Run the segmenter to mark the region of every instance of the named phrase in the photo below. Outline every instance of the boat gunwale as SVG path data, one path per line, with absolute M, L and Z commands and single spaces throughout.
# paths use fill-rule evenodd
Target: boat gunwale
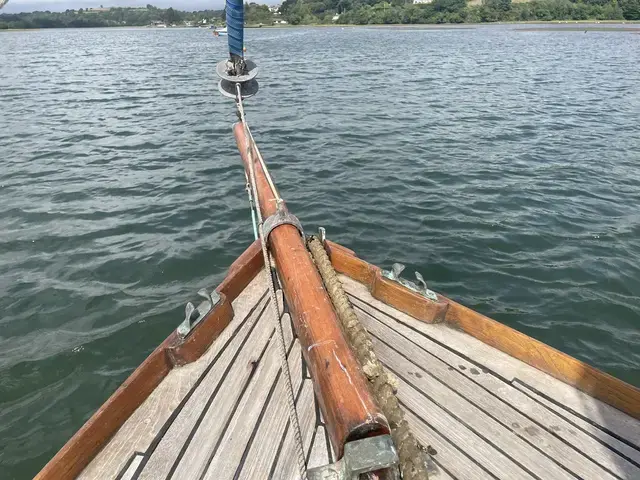
M 384 277 L 380 268 L 359 258 L 353 251 L 327 240 L 326 245 L 332 264 L 337 271 L 365 285 L 373 297 L 392 307 L 426 323 L 444 323 L 465 333 L 496 349 L 537 369 L 640 421 L 640 389 L 527 335 L 471 309 L 438 293 L 438 302 L 434 302 L 417 294 L 398 282 L 391 281 Z M 445 304 L 444 309 L 435 306 Z
M 35 477 L 35 480 L 76 478 L 134 412 L 149 396 L 173 368 L 192 363 L 201 357 L 234 317 L 232 303 L 264 267 L 259 242 L 255 241 L 232 263 L 224 279 L 216 289 L 220 296 L 220 300 L 197 325 L 186 339 L 180 339 L 175 330 L 145 359 L 105 402 L 65 444 Z
M 358 257 L 354 251 L 328 240 L 324 244 L 335 270 L 364 285 L 374 298 L 424 323 L 444 323 L 465 333 L 539 370 L 640 421 L 640 389 L 548 345 L 439 294 L 437 303 L 421 296 L 403 285 L 383 277 L 381 269 Z M 181 344 L 174 330 L 145 360 L 86 422 L 36 476 L 36 480 L 75 478 L 93 459 L 99 451 L 162 381 L 173 368 L 195 361 L 202 355 L 233 318 L 232 302 L 264 267 L 259 244 L 257 240 L 232 264 L 224 280 L 216 289 L 220 294 L 222 300 L 193 331 L 190 342 Z

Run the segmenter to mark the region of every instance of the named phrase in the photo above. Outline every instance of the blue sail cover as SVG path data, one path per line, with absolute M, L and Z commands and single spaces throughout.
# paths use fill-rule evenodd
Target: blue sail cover
M 244 21 L 243 0 L 226 0 L 226 22 L 227 26 L 229 50 L 230 54 L 243 57 L 243 37 Z

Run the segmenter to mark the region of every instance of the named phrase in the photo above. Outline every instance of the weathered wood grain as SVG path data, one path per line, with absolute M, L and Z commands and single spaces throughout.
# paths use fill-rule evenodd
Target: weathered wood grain
M 325 428 L 322 426 L 318 426 L 315 433 L 315 436 L 307 464 L 307 469 L 324 466 L 330 463 L 330 459 L 327 447 L 327 438 Z
M 55 480 L 75 478 L 86 466 L 108 440 L 145 399 L 153 392 L 170 370 L 172 366 L 166 354 L 166 349 L 177 340 L 173 334 L 159 346 L 146 359 L 101 407 L 62 448 L 36 476 L 36 480 Z
M 218 480 L 233 479 L 238 468 L 242 461 L 243 454 L 246 448 L 267 400 L 270 391 L 281 369 L 277 343 L 277 339 L 274 335 L 264 356 L 261 360 L 258 368 L 239 404 L 221 439 L 221 443 L 210 462 L 203 478 L 205 480 Z M 292 372 L 301 382 L 301 355 L 300 345 L 298 341 L 291 353 L 290 365 Z M 279 393 L 284 392 L 284 380 L 281 374 L 275 387 Z M 273 440 L 273 433 L 272 431 L 271 446 L 274 451 L 276 444 Z M 280 397 L 279 401 L 286 400 Z M 296 364 L 300 365 L 298 370 Z
M 202 428 L 210 428 L 207 443 L 214 443 L 222 432 L 224 419 L 231 411 L 253 369 L 252 361 L 256 361 L 273 331 L 271 311 L 266 304 L 268 295 L 244 324 L 228 346 L 217 360 L 184 406 L 181 413 L 174 420 L 155 449 L 140 475 L 140 480 L 162 478 L 167 478 L 184 446 L 188 443 L 189 448 L 182 459 L 184 465 L 199 465 L 204 462 L 195 445 L 202 440 Z M 217 412 L 221 423 L 216 425 L 211 412 Z M 183 474 L 179 464 L 176 473 Z M 185 471 L 185 478 L 189 478 L 189 471 Z M 250 345 L 252 348 L 243 348 L 243 344 Z M 206 423 L 202 417 L 208 414 Z M 200 427 L 196 427 L 201 420 Z
M 311 445 L 312 436 L 316 424 L 315 405 L 312 381 L 306 379 L 302 386 L 302 391 L 296 404 L 303 441 L 304 451 L 308 452 Z M 289 479 L 294 480 L 299 480 L 299 476 L 297 464 L 297 456 L 291 426 L 287 431 L 271 478 L 285 480 Z
M 137 469 L 144 458 L 144 454 L 136 453 L 129 464 L 126 469 L 122 474 L 117 480 L 135 480 L 135 473 Z
M 247 286 L 260 269 L 261 263 L 254 260 L 255 255 L 252 251 L 241 256 L 223 282 L 226 286 L 221 293 L 221 301 L 194 330 L 186 346 L 173 331 L 167 338 L 129 377 L 45 466 L 35 477 L 39 480 L 63 480 L 77 477 L 138 407 L 145 401 L 175 365 L 179 365 L 193 361 L 208 348 L 215 338 L 233 318 L 230 302 Z M 208 331 L 207 335 L 200 334 L 201 331 Z
M 564 418 L 569 426 L 576 426 L 578 430 L 588 433 L 590 436 L 595 438 L 613 452 L 618 453 L 634 462 L 636 468 L 640 468 L 640 445 L 635 445 L 635 448 L 602 430 L 591 421 L 586 421 L 583 416 L 577 415 L 561 405 L 551 401 L 519 382 L 514 382 L 513 386 L 523 394 L 545 407 L 550 411 L 554 412 L 557 416 Z M 640 478 L 640 473 L 635 473 L 629 478 Z M 613 454 L 612 458 L 617 459 L 619 455 Z
M 518 449 L 512 456 L 517 459 L 517 454 L 523 449 L 527 448 L 531 451 L 528 456 L 535 457 L 538 453 L 533 446 L 557 463 L 582 478 L 597 480 L 616 480 L 614 476 L 590 459 L 590 455 L 586 455 L 523 415 L 518 409 L 495 396 L 435 356 L 421 348 L 416 344 L 366 313 L 358 310 L 358 316 L 364 325 L 374 336 L 374 346 L 376 351 L 381 350 L 391 352 L 391 348 L 403 354 L 397 356 L 413 363 L 415 371 L 407 370 L 408 379 L 421 376 L 427 380 L 424 384 L 432 382 L 432 377 L 444 386 L 455 392 L 471 404 L 478 408 L 481 413 L 499 423 L 502 427 L 520 437 L 525 443 L 512 442 Z M 507 454 L 512 452 L 508 449 L 504 449 Z M 391 364 L 392 368 L 397 368 L 395 364 Z M 384 344 L 377 339 L 384 339 Z M 400 325 L 396 321 L 394 327 Z M 451 413 L 458 414 L 457 410 Z M 437 394 L 433 393 L 435 399 Z
M 277 455 L 279 446 L 289 419 L 284 379 L 280 378 L 277 385 L 272 398 L 267 407 L 263 418 L 247 453 L 246 459 L 237 480 L 253 480 L 268 479 L 271 468 Z M 294 392 L 298 392 L 302 382 L 302 357 L 300 344 L 297 340 L 289 356 L 289 361 Z
M 200 422 L 192 436 L 184 454 L 180 460 L 174 473 L 175 478 L 202 478 L 219 439 L 224 433 L 227 427 L 227 422 L 233 413 L 237 404 L 241 399 L 245 387 L 255 375 L 256 369 L 261 372 L 263 363 L 261 359 L 274 330 L 273 315 L 273 310 L 267 307 L 263 316 L 250 336 L 245 346 L 231 362 L 229 371 L 224 379 L 219 391 L 208 408 L 196 410 Z M 171 451 L 177 451 L 174 446 Z
M 446 324 L 432 325 L 422 322 L 371 297 L 365 286 L 343 275 L 340 278 L 348 293 L 364 300 L 374 308 L 391 316 L 406 325 L 463 354 L 509 382 L 513 382 L 517 379 L 541 392 L 580 415 L 635 445 L 640 445 L 640 422 L 615 408 L 578 390 L 571 386 L 524 362 L 490 346 L 464 332 L 450 328 Z
M 112 438 L 82 472 L 79 477 L 82 480 L 114 478 L 135 451 L 145 452 L 171 414 L 203 372 L 245 320 L 251 309 L 257 305 L 261 298 L 266 302 L 266 277 L 264 271 L 254 278 L 250 284 L 233 302 L 234 318 L 207 351 L 196 362 L 171 370 L 159 385 L 129 418 Z
M 413 361 L 437 376 L 449 386 L 463 395 L 476 385 L 480 387 L 479 396 L 489 401 L 493 398 L 494 409 L 503 423 L 519 425 L 514 430 L 526 439 L 538 441 L 540 448 L 548 454 L 547 448 L 552 448 L 555 453 L 554 458 L 560 458 L 563 464 L 579 475 L 581 469 L 586 469 L 585 479 L 592 475 L 597 475 L 600 469 L 592 465 L 591 461 L 624 478 L 640 478 L 640 469 L 604 445 L 597 439 L 576 428 L 562 417 L 552 412 L 534 400 L 478 365 L 470 362 L 426 336 L 397 321 L 390 318 L 357 299 L 351 298 L 354 305 L 369 316 L 362 319 L 365 326 L 388 343 L 399 335 L 424 349 L 445 363 L 433 367 L 433 361 L 424 363 L 424 355 L 415 353 L 415 348 L 406 348 L 405 340 L 390 342 L 394 347 L 401 346 L 402 352 L 410 355 Z M 522 420 L 514 419 L 508 420 L 508 415 L 501 414 L 503 410 L 508 414 L 513 408 L 527 417 Z M 572 446 L 566 454 L 561 452 L 566 449 L 557 446 L 558 438 Z M 367 318 L 373 318 L 386 326 L 389 331 L 379 328 Z M 459 376 L 466 377 L 471 384 L 460 386 Z M 609 473 L 603 472 L 599 478 L 608 478 Z M 571 466 L 570 462 L 577 462 L 579 469 Z M 465 396 L 475 402 L 476 396 Z M 533 438 L 527 433 L 538 432 Z M 532 423 L 529 418 L 533 419 L 537 424 Z M 585 455 L 590 460 L 584 461 Z
M 443 296 L 439 295 L 439 299 L 448 304 L 445 321 L 479 340 L 552 376 L 623 412 L 636 419 L 640 419 L 640 389 L 639 389 L 549 346 Z M 339 248 L 331 250 L 331 259 L 336 270 L 360 280 L 370 275 L 377 268 Z M 421 321 L 421 317 L 406 309 L 406 304 L 393 297 L 381 299 L 396 309 L 410 314 Z
M 482 404 L 480 408 L 460 394 L 430 375 L 427 371 L 408 360 L 403 356 L 381 342 L 374 340 L 374 346 L 380 360 L 401 378 L 402 382 L 411 383 L 424 397 L 428 397 L 451 416 L 457 418 L 477 434 L 482 436 L 486 447 L 494 445 L 529 472 L 546 479 L 565 478 L 570 479 L 575 477 L 562 468 L 554 461 L 534 448 L 517 433 L 509 429 L 485 412 L 491 405 Z M 467 431 L 457 425 L 450 425 L 448 429 L 437 429 L 444 435 L 448 435 L 450 430 Z M 490 460 L 485 450 L 485 454 L 475 458 L 482 458 L 482 462 L 485 466 Z M 402 392 L 400 396 L 403 401 Z M 505 410 L 504 414 L 509 415 Z
M 452 416 L 441 404 L 433 401 L 416 388 L 400 378 L 399 382 L 398 395 L 403 406 L 440 434 L 444 439 L 471 458 L 476 460 L 484 469 L 492 474 L 495 478 L 507 480 L 516 479 L 530 480 L 534 476 L 503 452 L 495 442 L 492 429 L 485 430 L 481 429 L 479 436 L 476 426 L 472 428 L 467 424 L 466 419 Z M 448 462 L 442 455 L 439 460 L 444 464 Z M 540 477 L 546 480 L 555 477 L 547 475 Z M 486 437 L 492 438 L 492 443 L 487 443 Z M 428 445 L 431 440 L 426 438 L 424 442 Z M 451 405 L 445 401 L 446 406 L 451 407 Z M 530 449 L 525 449 L 524 453 Z
M 410 425 L 412 431 L 423 446 L 430 446 L 437 452 L 433 457 L 442 467 L 451 472 L 457 479 L 464 480 L 484 480 L 489 478 L 493 478 L 489 472 L 485 470 L 477 463 L 477 459 L 472 459 L 463 451 L 446 439 L 433 429 L 419 417 L 409 411 L 405 411 L 405 417 Z M 430 480 L 444 480 L 451 477 L 441 468 L 437 475 L 429 475 Z

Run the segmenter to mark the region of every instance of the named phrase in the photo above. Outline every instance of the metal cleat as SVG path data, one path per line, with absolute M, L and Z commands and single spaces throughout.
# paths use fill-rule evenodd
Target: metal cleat
M 416 278 L 420 283 L 422 286 L 421 292 L 423 296 L 430 299 L 434 301 L 438 301 L 438 299 L 437 294 L 428 288 L 426 283 L 423 277 L 420 273 L 416 271 L 415 274 Z
M 437 294 L 428 288 L 426 283 L 422 275 L 416 271 L 415 274 L 417 281 L 422 285 L 418 286 L 416 283 L 399 277 L 405 269 L 405 265 L 398 263 L 394 263 L 390 271 L 382 270 L 382 275 L 390 280 L 397 282 L 415 292 L 433 301 L 438 301 Z
M 196 308 L 192 302 L 188 302 L 185 307 L 185 319 L 178 327 L 176 331 L 179 338 L 183 340 L 187 338 L 190 333 L 219 302 L 220 298 L 219 294 L 214 289 L 210 294 L 204 287 L 197 292 L 199 296 L 204 298 L 205 300 Z
M 382 435 L 349 442 L 345 444 L 343 457 L 335 463 L 307 470 L 308 480 L 358 480 L 362 474 L 387 469 L 391 475 L 385 478 L 399 479 L 398 463 L 399 461 L 396 449 L 390 435 Z

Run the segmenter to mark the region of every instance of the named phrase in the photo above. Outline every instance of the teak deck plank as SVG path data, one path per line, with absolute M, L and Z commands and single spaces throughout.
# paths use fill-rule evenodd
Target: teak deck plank
M 432 428 L 419 417 L 405 407 L 405 417 L 417 439 L 425 446 L 429 445 L 435 449 L 436 453 L 432 458 L 437 465 L 439 470 L 437 475 L 431 475 L 429 479 L 444 479 L 453 477 L 462 480 L 483 480 L 489 478 L 497 478 L 492 475 L 464 451 L 459 448 L 441 435 Z M 534 479 L 530 476 L 525 478 Z M 450 475 L 446 473 L 450 471 Z
M 439 472 L 431 476 L 434 480 L 499 479 L 509 480 L 566 479 L 630 480 L 640 477 L 640 422 L 558 380 L 445 324 L 427 324 L 373 298 L 365 286 L 344 276 L 340 277 L 362 323 L 373 336 L 375 352 L 386 367 L 398 377 L 400 402 L 420 443 L 436 448 L 433 458 Z M 234 318 L 198 361 L 173 369 L 88 466 L 79 478 L 159 479 L 185 478 L 254 480 L 297 479 L 297 456 L 289 423 L 285 389 L 276 342 L 274 313 L 266 291 L 266 275 L 263 270 L 233 302 Z M 302 355 L 300 342 L 295 338 L 289 313 L 282 318 L 300 425 L 309 468 L 333 462 L 333 454 Z M 281 290 L 276 293 L 281 309 L 285 304 Z
M 284 379 L 280 377 L 272 398 L 266 408 L 262 420 L 258 426 L 255 435 L 246 455 L 246 459 L 239 473 L 238 480 L 248 479 L 266 479 L 277 455 L 277 447 L 280 443 L 289 419 Z M 299 343 L 297 340 L 289 356 L 292 383 L 294 392 L 299 392 L 302 382 L 302 357 Z
M 309 380 L 305 380 L 302 386 L 302 390 L 299 398 L 296 404 L 301 431 L 303 439 L 304 451 L 308 452 L 311 446 L 311 441 L 316 424 L 315 403 L 315 399 L 313 391 L 313 383 Z M 288 425 L 282 446 L 276 461 L 275 467 L 269 478 L 287 480 L 298 480 L 299 476 L 297 464 L 297 456 L 291 426 Z
M 438 432 L 450 443 L 473 459 L 495 478 L 503 480 L 530 480 L 534 477 L 499 448 L 491 444 L 487 443 L 486 439 L 471 428 L 462 420 L 453 416 L 440 405 L 436 403 L 410 384 L 400 379 L 398 383 L 398 394 L 400 401 L 405 409 L 410 411 L 421 420 Z M 440 457 L 440 459 L 444 464 L 448 459 Z M 483 435 L 487 434 L 491 436 L 490 432 L 482 431 Z
M 550 479 L 573 479 L 574 477 L 550 458 L 537 450 L 520 436 L 486 413 L 487 406 L 478 407 L 468 399 L 430 375 L 424 367 L 418 366 L 382 342 L 374 340 L 374 346 L 379 358 L 390 370 L 401 378 L 401 389 L 406 385 L 412 385 L 412 393 L 419 392 L 423 398 L 427 398 L 440 407 L 441 412 L 453 420 L 447 429 L 438 429 L 446 436 L 449 429 L 461 431 L 463 426 L 474 432 L 484 443 L 485 448 L 493 447 L 502 452 L 525 470 L 541 478 Z M 486 453 L 477 457 L 482 464 L 488 460 Z M 509 478 L 517 477 L 510 472 Z
M 551 473 L 556 466 L 552 467 L 545 455 L 556 464 L 560 465 L 584 478 L 615 480 L 613 476 L 566 443 L 527 418 L 519 411 L 485 390 L 450 366 L 392 330 L 375 321 L 371 316 L 361 313 L 360 318 L 373 335 L 384 338 L 384 342 L 374 337 L 374 347 L 377 352 L 385 352 L 387 348 L 393 350 L 408 361 L 422 369 L 422 379 L 418 378 L 415 382 L 425 381 L 426 391 L 435 398 L 438 403 L 446 407 L 452 405 L 452 414 L 461 414 L 463 406 L 454 410 L 454 403 L 442 403 L 437 395 L 435 388 L 429 388 L 428 384 L 434 385 L 432 378 L 439 382 L 438 387 L 445 386 L 478 409 L 478 414 L 494 421 L 510 434 L 514 434 L 523 441 L 510 440 L 501 448 L 522 464 L 527 466 L 526 459 L 530 458 Z M 410 376 L 420 377 L 420 371 L 403 370 L 408 376 L 405 380 L 412 381 Z M 397 368 L 396 363 L 390 363 L 391 368 Z M 533 466 L 529 465 L 530 471 L 535 471 Z M 496 424 L 496 431 L 500 431 Z
M 628 415 L 531 366 L 496 349 L 465 333 L 443 324 L 428 324 L 417 320 L 373 298 L 365 286 L 344 275 L 339 276 L 347 293 L 364 301 L 376 309 L 389 315 L 398 321 L 413 328 L 463 355 L 470 360 L 483 366 L 508 382 L 519 380 L 580 415 L 633 445 L 640 446 L 640 422 Z
M 595 439 L 606 448 L 615 453 L 611 456 L 625 472 L 628 470 L 634 473 L 628 478 L 640 478 L 640 445 L 635 448 L 628 444 L 611 435 L 597 426 L 563 407 L 563 406 L 549 400 L 543 396 L 538 394 L 524 384 L 519 382 L 513 382 L 514 387 L 524 395 L 530 398 L 558 416 L 564 418 L 569 427 L 574 427 L 577 436 L 582 432 Z M 618 461 L 621 457 L 627 460 Z M 629 467 L 630 464 L 635 470 Z
M 268 319 L 264 318 L 267 312 L 268 297 L 264 295 L 257 304 L 252 312 L 245 320 L 235 336 L 216 360 L 191 395 L 177 416 L 170 425 L 151 454 L 140 475 L 140 480 L 147 479 L 166 478 L 174 466 L 175 461 L 182 450 L 183 445 L 189 441 L 193 431 L 208 403 L 218 388 L 220 381 L 225 380 L 231 376 L 232 382 L 237 376 L 225 375 L 226 371 L 232 369 L 233 363 L 245 351 L 242 347 L 243 343 L 258 338 L 268 338 L 269 331 Z M 221 395 L 217 395 L 213 401 L 216 406 L 220 401 Z
M 200 478 L 206 470 L 210 457 L 214 452 L 219 439 L 224 433 L 228 420 L 233 413 L 238 402 L 241 401 L 243 392 L 260 364 L 274 330 L 273 315 L 273 310 L 267 305 L 263 315 L 258 321 L 254 330 L 249 336 L 247 342 L 232 361 L 229 369 L 212 403 L 202 410 L 194 410 L 193 414 L 197 419 L 195 433 L 189 432 L 188 444 L 184 443 L 184 436 L 180 441 L 182 448 L 177 445 L 171 450 L 184 451 L 172 475 L 176 478 Z
M 221 443 L 211 461 L 203 478 L 207 480 L 216 480 L 233 479 L 238 469 L 243 464 L 243 455 L 253 432 L 256 428 L 261 414 L 265 407 L 274 383 L 280 392 L 284 392 L 284 382 L 280 367 L 280 359 L 278 353 L 277 340 L 274 335 L 271 340 L 269 347 L 261 363 L 252 380 L 252 384 L 243 395 L 242 399 L 222 438 Z M 302 372 L 300 343 L 296 341 L 295 348 L 290 352 L 289 359 L 291 373 L 301 379 Z M 287 400 L 278 397 L 277 401 Z M 267 417 L 263 419 L 264 423 L 268 421 Z
M 202 357 L 195 362 L 172 370 L 162 382 L 122 426 L 114 436 L 82 472 L 78 478 L 82 480 L 101 480 L 107 478 L 115 478 L 135 452 L 145 452 L 172 413 L 207 367 L 241 325 L 246 316 L 261 298 L 266 296 L 266 277 L 263 269 L 233 302 L 234 318 Z
M 144 455 L 140 453 L 136 453 L 131 459 L 131 461 L 123 472 L 122 476 L 116 479 L 119 480 L 135 480 L 135 474 L 139 466 L 144 459 Z
M 426 336 L 379 313 L 357 299 L 352 300 L 364 324 L 372 333 L 397 349 L 448 386 L 484 410 L 507 427 L 582 478 L 614 479 L 609 472 L 623 477 L 640 478 L 640 469 L 615 453 L 595 439 L 571 425 L 561 417 L 551 412 L 511 385 L 501 380 L 487 371 L 481 371 L 479 367 L 431 340 Z M 384 324 L 387 328 L 381 327 L 377 322 Z
M 312 468 L 327 465 L 330 461 L 329 453 L 327 448 L 328 440 L 324 426 L 318 426 L 315 433 L 315 437 L 311 449 L 307 463 L 307 468 Z

